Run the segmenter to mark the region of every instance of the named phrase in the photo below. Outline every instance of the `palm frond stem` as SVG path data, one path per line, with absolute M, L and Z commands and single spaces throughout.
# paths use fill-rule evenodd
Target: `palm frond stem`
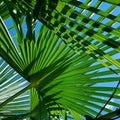
M 110 101 L 113 97 L 115 93 L 116 92 L 118 87 L 119 87 L 120 83 L 120 81 L 118 81 L 118 83 L 114 90 L 112 94 L 104 105 L 99 112 L 96 117 L 97 119 L 98 117 L 106 106 Z

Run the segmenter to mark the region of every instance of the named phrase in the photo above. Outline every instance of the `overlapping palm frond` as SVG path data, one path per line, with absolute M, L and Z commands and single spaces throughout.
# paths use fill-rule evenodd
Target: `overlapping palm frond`
M 13 68 L 11 68 L 1 59 L 1 91 L 2 100 L 1 104 L 1 116 L 17 119 L 19 118 L 30 117 L 37 120 L 38 118 L 43 119 L 56 118 L 60 119 L 61 118 L 74 117 L 74 119 L 82 119 L 80 115 L 84 116 L 87 115 L 94 117 L 111 112 L 117 108 L 119 108 L 119 104 L 120 96 L 118 95 L 120 90 L 119 86 L 120 76 L 120 61 L 119 57 L 115 58 L 113 56 L 120 52 L 120 27 L 118 22 L 120 22 L 120 14 L 113 15 L 115 9 L 119 8 L 120 2 L 118 1 L 105 0 L 104 2 L 101 0 L 95 1 L 95 5 L 92 0 L 87 0 L 84 2 L 68 0 L 50 1 L 39 0 L 27 1 L 15 1 L 13 0 L 9 1 L 5 0 L 0 2 L 1 8 L 0 13 L 2 17 L 0 23 L 1 28 L 0 49 L 0 54 L 5 61 Z M 11 16 L 13 17 L 15 23 L 9 28 L 15 28 L 16 32 L 15 39 L 10 34 L 2 19 L 6 19 Z M 52 32 L 43 25 L 38 32 L 38 36 L 35 35 L 34 27 L 37 19 L 46 25 Z M 25 20 L 22 15 L 26 16 L 27 31 L 26 35 L 24 35 L 21 22 Z M 30 85 L 24 84 L 22 88 L 22 80 L 19 80 L 18 73 L 19 74 L 31 83 Z M 29 89 L 30 89 L 29 100 L 28 99 L 28 94 L 24 94 L 23 93 Z M 100 6 L 104 7 L 104 4 L 108 4 L 108 6 L 105 10 Z M 4 95 L 8 90 L 9 98 Z M 112 81 L 115 86 L 109 86 Z M 14 88 L 6 89 L 9 85 Z M 118 23 L 116 29 L 113 25 Z M 22 105 L 27 105 L 25 110 Z M 8 116 L 3 112 L 9 112 Z M 14 68 L 18 74 L 11 69 Z M 5 71 L 5 73 L 9 78 L 3 75 Z M 30 103 L 30 111 L 28 108 Z M 96 60 L 102 64 L 97 63 Z M 16 86 L 18 89 L 14 90 Z M 23 97 L 18 95 L 22 94 Z M 111 106 L 115 106 L 112 109 Z M 59 39 L 56 35 L 60 37 Z M 105 21 L 107 20 L 105 25 Z
M 51 29 L 59 36 L 62 38 L 67 45 L 72 47 L 75 51 L 79 51 L 81 49 L 88 54 L 104 65 L 109 68 L 111 68 L 110 65 L 106 64 L 103 62 L 103 58 L 107 60 L 110 64 L 113 64 L 119 68 L 120 68 L 120 64 L 119 61 L 113 59 L 109 53 L 105 52 L 106 49 L 106 52 L 109 48 L 113 48 L 116 53 L 120 52 L 120 37 L 119 24 L 118 28 L 113 28 L 112 25 L 117 22 L 120 22 L 120 14 L 116 15 L 116 16 L 112 14 L 111 13 L 120 3 L 120 2 L 112 3 L 112 4 L 107 1 L 106 2 L 98 1 L 93 5 L 91 4 L 91 0 L 87 0 L 84 2 L 77 1 L 73 1 L 69 0 L 70 1 L 59 1 L 53 2 L 49 1 L 49 3 L 46 2 L 45 6 L 42 8 L 35 6 L 34 12 L 37 14 L 38 12 L 37 13 L 38 9 L 40 11 L 37 17 L 46 25 Z M 107 4 L 107 3 L 111 6 L 106 9 L 106 11 L 102 10 L 100 6 L 104 5 L 102 4 Z M 105 19 L 109 19 L 108 20 L 107 24 L 104 24 Z M 98 17 L 95 21 L 94 17 Z M 107 46 L 104 49 L 103 46 Z M 42 10 L 40 9 L 44 9 L 44 11 Z M 48 4 L 48 9 L 47 7 Z
M 3 6 L 3 10 L 1 10 L 1 12 L 6 10 L 7 11 L 7 6 L 14 6 L 14 8 L 18 13 L 19 15 L 31 13 L 34 19 L 38 19 L 57 34 L 66 44 L 66 45 L 71 47 L 73 50 L 79 54 L 79 50 L 82 50 L 95 59 L 105 66 L 109 69 L 113 69 L 111 67 L 112 64 L 119 68 L 120 68 L 120 64 L 118 60 L 113 59 L 109 51 L 110 49 L 112 52 L 119 53 L 120 51 L 120 30 L 119 32 L 120 23 L 119 25 L 120 19 L 120 13 L 118 12 L 120 8 L 120 2 L 119 0 L 115 1 L 108 0 L 102 1 L 104 0 L 93 0 L 95 1 L 89 0 L 82 1 L 80 0 L 73 0 L 75 1 L 69 0 L 40 0 L 42 1 L 36 0 L 28 2 L 23 0 L 18 1 L 16 0 L 17 1 L 10 0 L 12 1 L 7 1 L 1 2 Z M 13 7 L 8 7 L 11 11 L 13 11 Z M 114 24 L 118 24 L 118 26 L 114 28 Z M 104 59 L 108 61 L 108 63 L 104 63 Z M 115 11 L 117 11 L 116 13 L 115 15 Z M 2 16 L 4 17 L 4 13 Z
M 100 114 L 100 115 L 114 111 L 108 106 L 114 106 L 114 109 L 119 108 L 119 104 L 120 96 L 115 92 L 115 88 L 118 84 L 120 79 L 119 70 L 118 68 L 114 68 L 113 71 L 107 69 L 101 64 L 91 57 L 87 55 L 87 53 L 79 49 L 79 55 L 74 52 L 70 47 L 64 44 L 63 40 L 58 37 L 51 31 L 44 26 L 39 27 L 37 24 L 37 36 L 34 30 L 36 22 L 29 14 L 26 18 L 13 17 L 14 21 L 9 31 L 4 23 L 2 17 L 0 22 L 2 34 L 0 40 L 0 54 L 4 60 L 24 78 L 31 84 L 22 86 L 25 88 L 19 87 L 17 91 L 11 90 L 8 89 L 9 93 L 12 92 L 11 96 L 5 97 L 0 105 L 0 110 L 2 114 L 5 108 L 9 108 L 8 111 L 10 111 L 12 116 L 7 117 L 13 117 L 15 120 L 17 116 L 21 119 L 25 117 L 29 117 L 38 120 L 38 118 L 43 119 L 62 118 L 73 117 L 77 119 L 82 119 L 81 115 L 88 115 L 92 117 L 96 117 L 99 112 L 105 104 L 112 94 L 112 98 L 106 105 Z M 3 85 L 9 81 L 12 83 L 9 85 L 16 85 L 17 88 L 17 82 L 23 82 L 17 78 L 11 82 L 9 78 L 2 80 L 2 89 L 1 94 L 4 98 L 4 91 L 3 91 L 8 84 Z M 30 110 L 28 111 L 23 109 L 23 113 L 21 116 L 21 111 L 14 111 L 13 107 L 15 108 L 19 106 L 21 107 L 19 109 L 23 108 L 22 103 L 24 104 L 27 100 L 27 107 L 30 103 Z M 28 90 L 30 88 L 29 96 L 30 102 L 24 97 L 28 97 L 28 94 L 23 94 L 24 96 L 23 98 L 18 96 Z M 11 29 L 15 29 L 15 36 L 11 36 L 10 31 Z M 108 53 L 112 56 L 117 53 L 111 50 L 112 51 Z M 108 86 L 112 81 L 115 85 L 113 86 Z M 22 25 L 22 21 L 25 25 L 26 20 L 26 25 L 23 29 Z M 104 61 L 104 64 L 108 64 L 108 61 Z M 25 30 L 26 26 L 27 31 L 24 35 Z M 8 77 L 12 78 L 13 75 L 10 77 L 8 72 Z M 120 60 L 116 58 L 116 62 Z M 20 98 L 18 101 L 16 97 Z M 104 47 L 103 50 L 107 50 Z M 117 89 L 119 92 L 120 88 Z M 20 27 L 17 26 L 20 25 Z

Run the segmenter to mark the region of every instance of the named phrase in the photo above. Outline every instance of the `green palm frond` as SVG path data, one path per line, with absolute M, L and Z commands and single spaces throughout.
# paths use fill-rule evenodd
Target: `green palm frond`
M 15 1 L 11 0 L 13 1 L 2 1 L 3 9 L 1 11 L 1 15 L 3 10 L 4 10 L 4 11 L 8 9 L 13 10 L 13 7 L 10 7 L 10 5 L 15 7 L 14 8 L 18 13 L 18 15 L 25 15 L 31 13 L 34 19 L 38 19 L 43 23 L 62 39 L 66 44 L 66 45 L 71 47 L 78 55 L 80 50 L 82 50 L 92 57 L 105 66 L 109 69 L 113 69 L 111 67 L 112 64 L 119 68 L 120 68 L 120 64 L 118 60 L 113 59 L 109 51 L 110 49 L 112 52 L 119 53 L 120 51 L 120 41 L 119 36 L 120 38 L 119 24 L 115 29 L 114 24 L 120 23 L 120 15 L 119 13 L 115 15 L 114 13 L 115 9 L 119 9 L 120 1 L 118 0 L 114 1 L 108 0 L 102 1 L 104 0 L 99 0 L 94 2 L 90 0 L 81 1 L 75 0 L 74 1 L 70 0 L 57 0 L 53 1 L 49 0 L 40 0 L 42 1 L 37 0 L 31 1 L 28 3 L 27 1 L 21 0 L 18 2 L 17 0 Z M 104 63 L 104 59 L 108 61 L 108 63 Z M 105 9 L 105 5 L 109 5 L 106 7 Z M 4 17 L 4 13 L 2 16 Z
M 36 21 L 32 21 L 32 19 L 28 16 L 22 20 L 16 17 L 15 16 L 12 26 L 9 28 L 17 30 L 15 36 L 12 36 L 1 18 L 1 28 L 0 28 L 2 32 L 0 40 L 0 54 L 2 57 L 12 68 L 8 67 L 9 69 L 13 69 L 17 71 L 17 73 L 27 80 L 29 83 L 29 85 L 23 85 L 23 89 L 22 87 L 17 87 L 17 81 L 23 84 L 18 78 L 10 82 L 10 84 L 15 86 L 19 89 L 15 92 L 14 89 L 8 91 L 14 93 L 9 96 L 4 98 L 4 93 L 5 91 L 1 91 L 1 95 L 4 99 L 1 104 L 0 105 L 0 111 L 3 112 L 5 108 L 9 108 L 8 111 L 12 111 L 10 115 L 15 115 L 18 111 L 17 115 L 22 118 L 26 117 L 30 117 L 36 120 L 41 119 L 58 118 L 58 119 L 62 118 L 69 117 L 67 112 L 77 119 L 77 118 L 82 119 L 81 115 L 88 115 L 92 117 L 96 117 L 98 113 L 102 108 L 114 92 L 113 98 L 109 101 L 107 105 L 103 110 L 103 112 L 108 113 L 113 111 L 109 106 L 114 106 L 115 108 L 119 108 L 119 103 L 115 100 L 120 100 L 120 97 L 117 92 L 114 93 L 116 87 L 120 80 L 119 69 L 114 67 L 113 71 L 107 69 L 101 64 L 97 62 L 94 58 L 89 56 L 86 52 L 80 50 L 78 55 L 73 50 L 64 43 L 62 39 L 55 35 L 53 31 L 51 31 L 46 27 L 42 25 L 36 27 L 38 28 L 37 35 L 35 35 L 35 31 L 33 31 L 33 25 L 37 24 Z M 8 72 L 8 79 L 1 79 L 3 85 L 0 87 L 4 90 L 8 83 L 4 86 L 5 83 L 11 81 L 9 80 L 14 76 Z M 26 20 L 27 34 L 23 34 L 24 30 L 20 30 L 17 24 L 19 19 L 21 27 Z M 30 105 L 30 109 L 24 110 L 23 106 L 26 101 Z M 19 105 L 23 110 L 22 116 L 19 110 L 15 112 L 15 110 Z M 111 56 L 116 54 L 115 50 L 111 50 L 110 54 Z M 23 93 L 29 89 L 29 94 L 27 94 Z M 108 64 L 109 62 L 104 60 L 104 64 Z M 113 81 L 114 86 L 109 86 Z M 22 37 L 18 37 L 21 31 Z M 25 98 L 29 96 L 29 100 Z M 30 30 L 31 36 L 28 33 Z M 20 94 L 24 96 L 21 98 Z M 4 66 L 0 68 L 0 69 L 4 68 Z M 18 96 L 19 100 L 16 100 Z M 101 112 L 100 115 L 104 115 Z M 116 58 L 117 62 L 119 60 Z M 118 92 L 120 89 L 118 87 Z M 20 90 L 20 92 L 16 92 Z M 105 48 L 102 49 L 106 50 Z M 16 118 L 16 116 L 13 117 Z

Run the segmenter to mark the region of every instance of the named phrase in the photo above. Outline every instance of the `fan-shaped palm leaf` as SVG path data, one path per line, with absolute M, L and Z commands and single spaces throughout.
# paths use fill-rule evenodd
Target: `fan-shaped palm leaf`
M 1 112 L 3 112 L 5 108 L 9 108 L 8 111 L 10 111 L 13 116 L 12 117 L 16 118 L 16 114 L 12 108 L 16 106 L 21 106 L 23 102 L 24 105 L 24 98 L 20 97 L 21 102 L 19 105 L 19 101 L 16 100 L 19 95 L 30 89 L 30 110 L 26 115 L 26 110 L 22 116 L 20 111 L 17 111 L 18 115 L 21 119 L 25 117 L 30 117 L 37 120 L 42 119 L 56 118 L 60 119 L 60 117 L 66 117 L 67 113 L 71 113 L 73 117 L 81 117 L 78 115 L 88 115 L 94 117 L 96 117 L 98 113 L 115 90 L 116 85 L 119 83 L 120 77 L 118 68 L 114 68 L 114 73 L 108 69 L 107 69 L 97 62 L 91 57 L 84 52 L 80 50 L 79 55 L 74 52 L 71 48 L 66 46 L 60 38 L 59 38 L 51 31 L 44 26 L 41 26 L 36 35 L 34 29 L 33 25 L 35 25 L 35 21 L 28 15 L 26 18 L 27 32 L 25 36 L 21 29 L 18 28 L 16 20 L 20 20 L 20 24 L 22 27 L 21 20 L 16 17 L 15 22 L 11 28 L 16 30 L 15 40 L 13 40 L 13 36 L 10 35 L 9 31 L 1 18 L 1 30 L 2 32 L 0 42 L 0 54 L 9 65 L 13 67 L 16 71 L 30 83 L 29 85 L 22 89 L 21 86 L 17 91 L 9 90 L 13 93 L 9 98 L 5 97 L 3 100 L 4 94 L 4 91 L 3 91 L 8 84 L 4 85 L 6 82 L 10 81 L 9 78 L 4 80 L 2 78 L 2 91 L 1 89 L 2 102 L 0 106 Z M 115 101 L 120 99 L 119 93 L 114 93 L 113 99 L 106 104 L 119 108 L 119 103 Z M 107 113 L 113 111 L 110 107 L 105 107 L 103 111 Z M 115 86 L 109 86 L 107 85 L 112 82 L 114 82 Z M 117 54 L 113 50 L 110 54 L 111 56 Z M 19 81 L 17 77 L 15 80 L 17 85 L 17 81 L 21 83 L 23 81 Z M 20 32 L 22 33 L 23 37 L 18 37 Z M 105 64 L 108 64 L 108 61 L 104 61 Z M 32 34 L 30 38 L 29 31 Z M 11 80 L 11 84 L 15 85 Z M 19 41 L 17 43 L 14 41 Z M 118 92 L 120 89 L 118 87 Z
M 9 1 L 9 2 L 5 0 L 6 1 L 1 1 L 1 5 L 3 6 L 3 9 L 1 9 L 1 15 L 4 17 L 10 15 L 7 13 L 8 9 L 11 13 L 15 11 L 20 15 L 32 14 L 32 15 L 34 19 L 38 19 L 41 21 L 55 33 L 66 43 L 66 45 L 71 47 L 75 52 L 79 52 L 80 48 L 82 50 L 105 66 L 110 69 L 112 64 L 119 68 L 120 68 L 120 62 L 112 58 L 111 54 L 107 51 L 111 48 L 113 48 L 113 51 L 117 53 L 120 52 L 120 44 L 119 40 L 120 34 L 119 28 L 120 16 L 119 12 L 115 14 L 114 13 L 114 12 L 117 8 L 118 12 L 120 8 L 119 6 L 120 2 L 119 0 L 115 1 L 107 0 L 104 1 L 100 0 L 90 1 L 92 0 L 85 0 L 84 2 L 79 0 L 57 0 L 53 1 L 49 0 L 43 0 L 39 1 L 39 0 L 30 1 L 30 2 L 22 0 L 18 1 L 12 1 L 14 0 Z M 103 59 L 105 59 L 110 63 L 104 63 Z M 113 24 L 117 24 L 118 22 L 118 26 L 116 29 Z M 7 11 L 4 14 L 3 11 Z M 107 5 L 107 7 L 104 6 Z

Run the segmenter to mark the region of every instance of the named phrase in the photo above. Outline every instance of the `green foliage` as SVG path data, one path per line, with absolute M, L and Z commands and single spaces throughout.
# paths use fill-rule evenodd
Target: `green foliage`
M 49 120 L 49 119 L 53 120 L 62 119 L 66 120 L 70 118 L 76 120 L 82 120 L 84 115 L 89 117 L 87 118 L 98 118 L 100 114 L 102 119 L 104 119 L 103 113 L 114 113 L 115 117 L 119 114 L 108 106 L 114 106 L 115 108 L 119 108 L 119 103 L 120 97 L 119 93 L 120 89 L 119 85 L 120 83 L 120 59 L 112 57 L 114 55 L 120 52 L 120 44 L 119 40 L 120 34 L 119 27 L 115 28 L 109 26 L 120 21 L 119 15 L 112 19 L 114 16 L 108 14 L 119 4 L 119 1 L 113 1 L 105 0 L 111 5 L 105 13 L 97 8 L 103 2 L 100 0 L 92 7 L 87 4 L 91 1 L 87 0 L 83 3 L 79 1 L 66 0 L 51 1 L 49 0 L 43 1 L 32 0 L 34 1 L 12 0 L 9 1 L 5 0 L 0 2 L 1 7 L 0 14 L 1 15 L 0 22 L 0 63 L 0 119 L 11 119 L 15 120 L 20 119 Z M 89 18 L 94 12 L 100 16 L 96 21 L 90 18 Z M 101 19 L 107 18 L 111 19 L 108 24 L 101 23 Z M 5 20 L 12 20 L 12 25 L 8 26 L 5 25 Z M 87 15 L 81 14 L 85 8 L 89 11 Z M 15 35 L 10 34 L 10 31 L 15 31 Z M 39 20 L 45 25 L 38 25 L 39 21 Z M 85 27 L 87 23 L 91 27 Z M 106 36 L 102 32 L 108 32 Z M 110 86 L 111 82 L 112 83 L 117 85 Z M 99 30 L 94 31 L 94 27 Z M 80 19 L 81 23 L 77 23 Z M 81 31 L 81 34 L 77 33 Z M 76 5 L 77 11 L 75 8 Z

